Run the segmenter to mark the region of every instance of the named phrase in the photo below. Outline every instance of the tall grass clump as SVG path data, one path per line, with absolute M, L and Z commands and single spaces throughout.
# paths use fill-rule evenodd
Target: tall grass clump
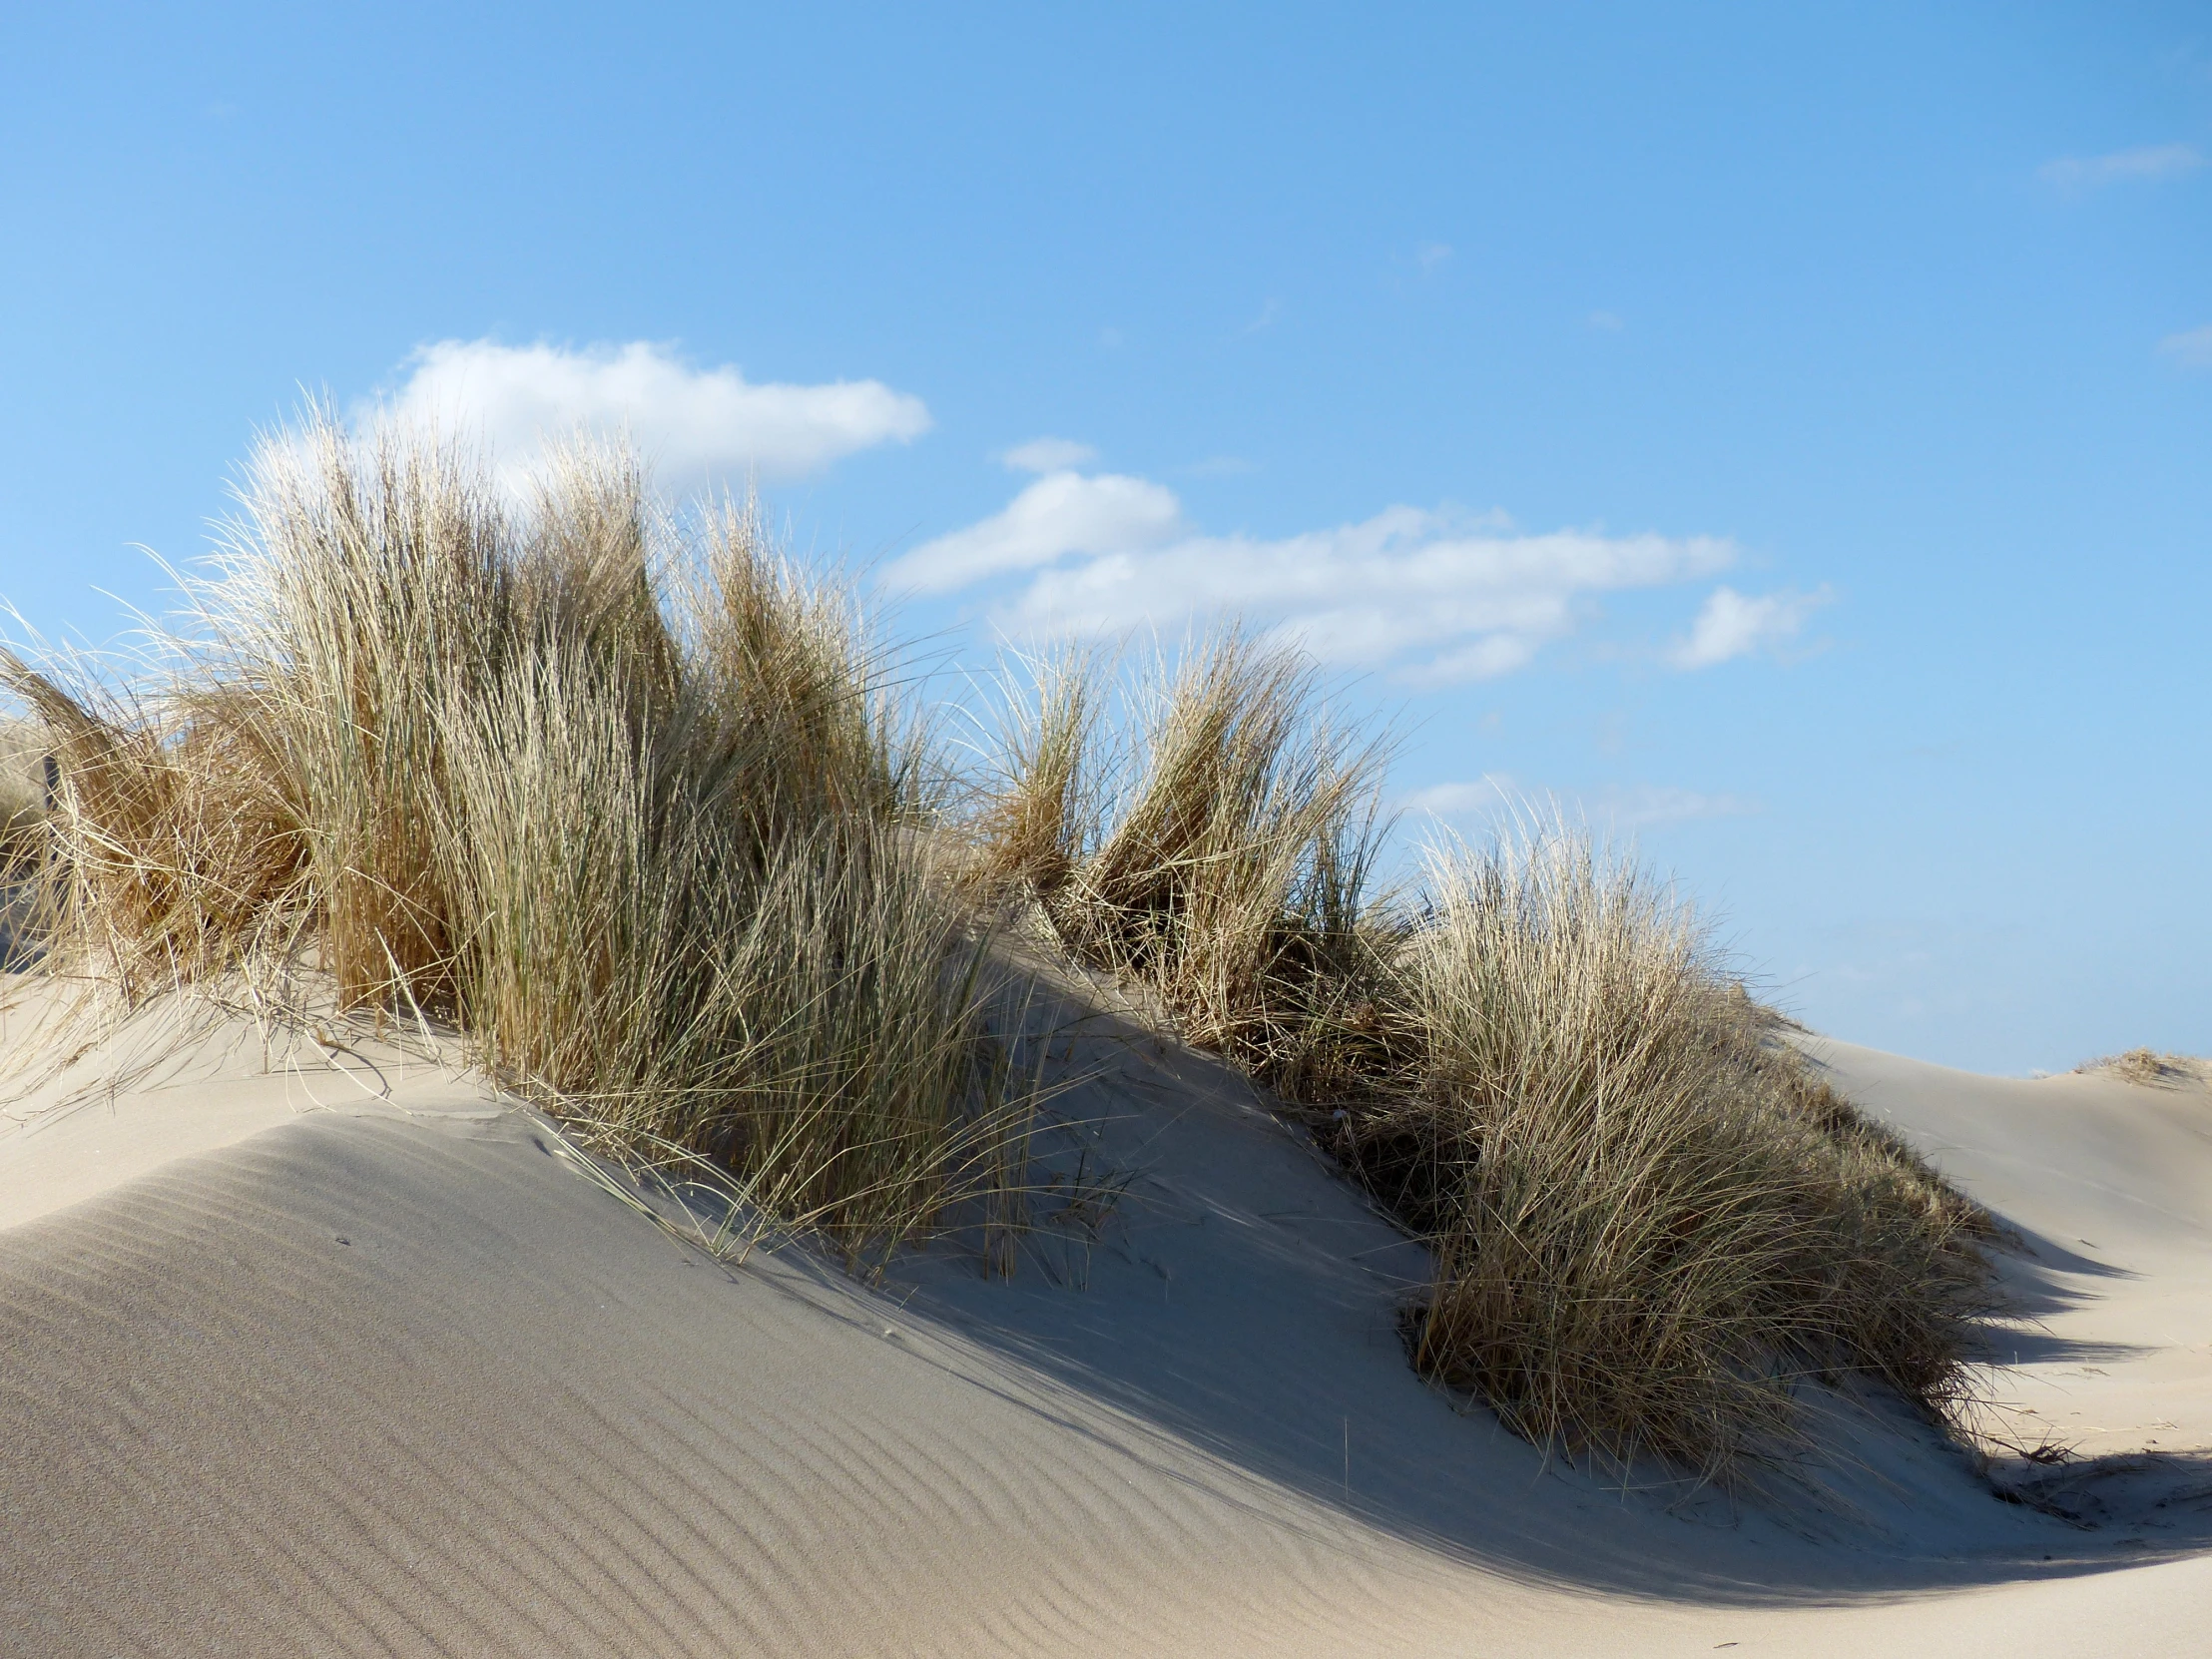
M 1105 658 L 1078 650 L 1033 664 L 1028 699 L 1017 700 L 985 826 L 986 867 L 1025 886 L 1073 955 L 1151 988 L 1190 1040 L 1218 1048 L 1289 1096 L 1306 1098 L 1347 1080 L 1346 1043 L 1359 1037 L 1360 969 L 1384 918 L 1369 894 L 1384 822 L 1377 805 L 1387 746 L 1329 717 L 1317 669 L 1296 649 L 1261 644 L 1233 627 L 1190 643 L 1176 662 L 1157 657 L 1117 693 Z
M 1526 1437 L 1622 1469 L 1650 1454 L 1707 1478 L 1728 1478 L 1799 1440 L 1797 1386 L 1808 1379 L 1877 1381 L 1940 1418 L 1960 1398 L 1970 1320 L 1987 1306 L 1981 1215 L 1820 1081 L 1725 971 L 1696 912 L 1629 863 L 1607 858 L 1585 834 L 1556 826 L 1431 854 L 1424 912 L 1399 954 L 1396 1018 L 1418 1035 L 1418 1057 L 1388 1100 L 1345 1120 L 1340 1146 L 1380 1199 L 1432 1244 L 1435 1279 L 1408 1319 L 1413 1364 L 1427 1377 L 1477 1391 Z
M 5 681 L 52 733 L 60 781 L 50 839 L 49 963 L 138 995 L 241 977 L 265 991 L 306 970 L 344 1006 L 450 1019 L 489 1068 L 622 1157 L 679 1163 L 869 1260 L 968 1198 L 1006 1219 L 1028 1109 L 988 1028 L 983 938 L 934 860 L 929 734 L 894 695 L 885 663 L 849 594 L 785 562 L 746 509 L 704 517 L 677 544 L 626 455 L 579 449 L 557 459 L 531 500 L 516 505 L 457 450 L 415 437 L 362 445 L 326 419 L 262 446 L 214 576 L 193 583 L 200 625 L 157 681 L 108 697 L 9 657 Z

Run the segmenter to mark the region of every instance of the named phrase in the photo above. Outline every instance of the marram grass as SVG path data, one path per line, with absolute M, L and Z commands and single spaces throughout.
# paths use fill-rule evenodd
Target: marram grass
M 1405 1320 L 1412 1363 L 1430 1379 L 1477 1393 L 1528 1438 L 1620 1470 L 1651 1456 L 1697 1476 L 1726 1480 L 1803 1443 L 1802 1382 L 1885 1385 L 1939 1419 L 1963 1403 L 1974 1321 L 1991 1303 L 1982 1214 L 1824 1084 L 1729 975 L 1690 907 L 1562 823 L 1478 848 L 1441 844 L 1410 894 L 1375 890 L 1382 749 L 1329 719 L 1315 672 L 1294 654 L 1231 632 L 1197 643 L 1177 668 L 1143 672 L 1117 720 L 1098 658 L 1073 655 L 1028 664 L 985 813 L 986 867 L 1038 905 L 1073 953 L 1147 984 L 1191 1039 L 1215 1046 L 1296 1104 L 1379 1203 L 1431 1248 L 1435 1278 Z
M 952 1214 L 982 1221 L 998 1267 L 1021 1209 L 1038 1085 L 1012 1076 L 987 917 L 1022 907 L 1077 960 L 1147 987 L 1165 1017 L 1275 1090 L 1433 1257 L 1433 1282 L 1405 1315 L 1409 1354 L 1424 1376 L 1479 1395 L 1529 1439 L 1624 1469 L 1647 1456 L 1723 1481 L 1802 1441 L 1802 1384 L 1883 1385 L 1940 1417 L 1961 1401 L 1973 1320 L 1989 1301 L 1981 1215 L 1826 1085 L 1732 980 L 1692 910 L 1561 825 L 1477 849 L 1446 843 L 1404 891 L 1380 884 L 1385 743 L 1337 717 L 1310 661 L 1231 627 L 1135 666 L 1081 649 L 1042 657 L 1011 679 L 991 775 L 961 789 L 849 589 L 781 558 L 750 511 L 726 508 L 672 527 L 621 452 L 571 451 L 517 504 L 456 449 L 417 439 L 360 443 L 325 418 L 261 447 L 215 570 L 189 587 L 199 618 L 152 669 L 118 684 L 0 658 L 0 677 L 34 720 L 58 787 L 0 794 L 13 914 L 38 934 L 40 970 L 97 981 L 127 999 L 245 980 L 265 1001 L 309 978 L 346 1005 L 450 1021 L 490 1072 L 545 1104 L 594 1153 L 717 1185 L 868 1266 Z
M 1394 963 L 1396 1017 L 1418 1034 L 1418 1058 L 1384 1100 L 1345 1122 L 1343 1150 L 1397 1211 L 1417 1216 L 1437 1255 L 1433 1288 L 1408 1319 L 1415 1366 L 1441 1382 L 1477 1389 L 1521 1432 L 1622 1468 L 1646 1453 L 1716 1478 L 1797 1437 L 1796 1386 L 1805 1380 L 1879 1382 L 1939 1418 L 1960 1400 L 1971 1320 L 1989 1307 L 1980 1216 L 1900 1145 L 1834 1095 L 1721 970 L 1696 914 L 1629 864 L 1608 860 L 1585 836 L 1554 826 L 1477 850 L 1452 846 L 1431 855 L 1427 912 Z
M 366 448 L 321 420 L 260 450 L 215 575 L 192 587 L 201 625 L 154 680 L 108 696 L 8 658 L 5 681 L 43 725 L 61 770 L 43 906 L 51 971 L 92 976 L 132 997 L 242 975 L 266 988 L 310 965 L 344 1004 L 450 1019 L 493 1073 L 579 1123 L 607 1150 L 693 1154 L 742 1194 L 866 1262 L 970 1201 L 1002 1222 L 1014 1211 L 1030 1105 L 988 1029 L 986 940 L 938 868 L 926 828 L 927 733 L 898 702 L 851 596 L 783 562 L 745 511 L 716 514 L 681 547 L 654 517 L 634 465 L 587 450 L 563 457 L 533 502 L 517 508 L 455 449 L 399 439 Z

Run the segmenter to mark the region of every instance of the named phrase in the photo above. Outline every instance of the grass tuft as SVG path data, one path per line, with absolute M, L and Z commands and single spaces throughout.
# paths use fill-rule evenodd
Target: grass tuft
M 1114 696 L 1101 657 L 1074 652 L 1033 665 L 1030 698 L 1019 702 L 985 824 L 987 869 L 1023 881 L 1075 956 L 1150 987 L 1192 1041 L 1219 1048 L 1288 1097 L 1311 1098 L 1352 1082 L 1342 1051 L 1358 1038 L 1354 964 L 1375 947 L 1370 931 L 1388 922 L 1367 895 L 1385 824 L 1376 804 L 1388 746 L 1329 719 L 1318 672 L 1302 654 L 1229 629 L 1190 644 L 1176 663 L 1156 657 Z
M 325 418 L 260 449 L 215 576 L 193 587 L 203 626 L 154 683 L 114 697 L 8 657 L 0 674 L 52 733 L 60 796 L 50 820 L 49 967 L 120 985 L 131 996 L 243 974 L 270 995 L 306 967 L 341 1004 L 449 1018 L 492 1072 L 578 1123 L 600 1150 L 650 1161 L 678 1155 L 783 1222 L 825 1235 L 858 1267 L 971 1201 L 1001 1228 L 1015 1217 L 1032 1091 L 1014 1085 L 989 1023 L 988 945 L 932 851 L 925 784 L 939 775 L 923 726 L 901 706 L 851 595 L 781 560 L 748 509 L 717 514 L 685 544 L 651 512 L 636 465 L 620 453 L 569 451 L 519 509 L 454 447 L 390 438 L 367 450 Z
M 0 725 L 0 881 L 19 880 L 27 865 L 36 859 L 47 807 L 45 769 L 47 746 L 42 729 L 31 721 Z
M 1797 1438 L 1796 1384 L 1808 1378 L 1876 1380 L 1939 1417 L 1960 1399 L 1971 1319 L 1987 1307 L 1982 1218 L 1902 1146 L 1835 1095 L 1722 970 L 1703 923 L 1673 893 L 1561 826 L 1430 855 L 1426 911 L 1399 956 L 1395 1020 L 1418 1034 L 1419 1055 L 1390 1101 L 1347 1117 L 1340 1147 L 1383 1203 L 1432 1243 L 1434 1284 L 1408 1324 L 1415 1367 L 1439 1382 L 1478 1390 L 1522 1434 L 1620 1469 L 1653 1454 L 1705 1478 L 1729 1479 Z

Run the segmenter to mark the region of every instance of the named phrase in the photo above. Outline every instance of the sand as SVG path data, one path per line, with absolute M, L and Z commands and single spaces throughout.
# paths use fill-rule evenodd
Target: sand
M 1806 1488 L 1749 1501 L 1619 1489 L 1553 1462 L 1410 1375 L 1392 1313 L 1422 1259 L 1241 1085 L 1203 1058 L 1102 1021 L 1074 1049 L 1101 1076 L 1062 1102 L 1130 1188 L 1099 1240 L 1040 1239 L 1011 1283 L 985 1282 L 971 1253 L 933 1246 L 866 1290 L 802 1248 L 716 1262 L 586 1178 L 546 1121 L 425 1050 L 274 1051 L 238 1021 L 152 1071 L 115 1044 L 21 1103 L 0 1137 L 0 1650 L 25 1655 L 395 1654 L 1552 1654 L 2202 1653 L 2212 1586 L 2212 1095 L 2085 1078 L 1998 1081 L 1815 1040 L 1815 1057 L 2022 1233 L 2006 1271 L 2043 1323 L 2016 1331 L 2018 1366 L 1991 1380 L 2007 1422 L 2079 1444 L 2074 1462 L 1999 1461 L 1993 1476 L 1898 1410 L 1840 1403 Z

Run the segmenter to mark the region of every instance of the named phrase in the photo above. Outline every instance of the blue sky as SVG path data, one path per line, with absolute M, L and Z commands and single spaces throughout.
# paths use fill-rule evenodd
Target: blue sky
M 677 483 L 753 472 L 799 548 L 868 562 L 908 594 L 902 620 L 952 649 L 1003 627 L 1181 627 L 1193 610 L 1235 605 L 1302 636 L 1409 731 L 1396 786 L 1406 799 L 1468 813 L 1491 780 L 1568 798 L 1678 873 L 1783 1002 L 1834 1034 L 1984 1070 L 2054 1068 L 2133 1043 L 2212 1051 L 2207 542 L 2212 540 L 2212 17 L 2201 5 L 1158 7 L 429 8 L 14 8 L 0 35 L 0 591 L 47 631 L 114 632 L 115 601 L 160 605 L 160 576 L 134 543 L 190 559 L 252 434 L 319 388 L 350 409 L 380 395 L 475 421 L 518 464 L 549 421 L 624 420 Z

